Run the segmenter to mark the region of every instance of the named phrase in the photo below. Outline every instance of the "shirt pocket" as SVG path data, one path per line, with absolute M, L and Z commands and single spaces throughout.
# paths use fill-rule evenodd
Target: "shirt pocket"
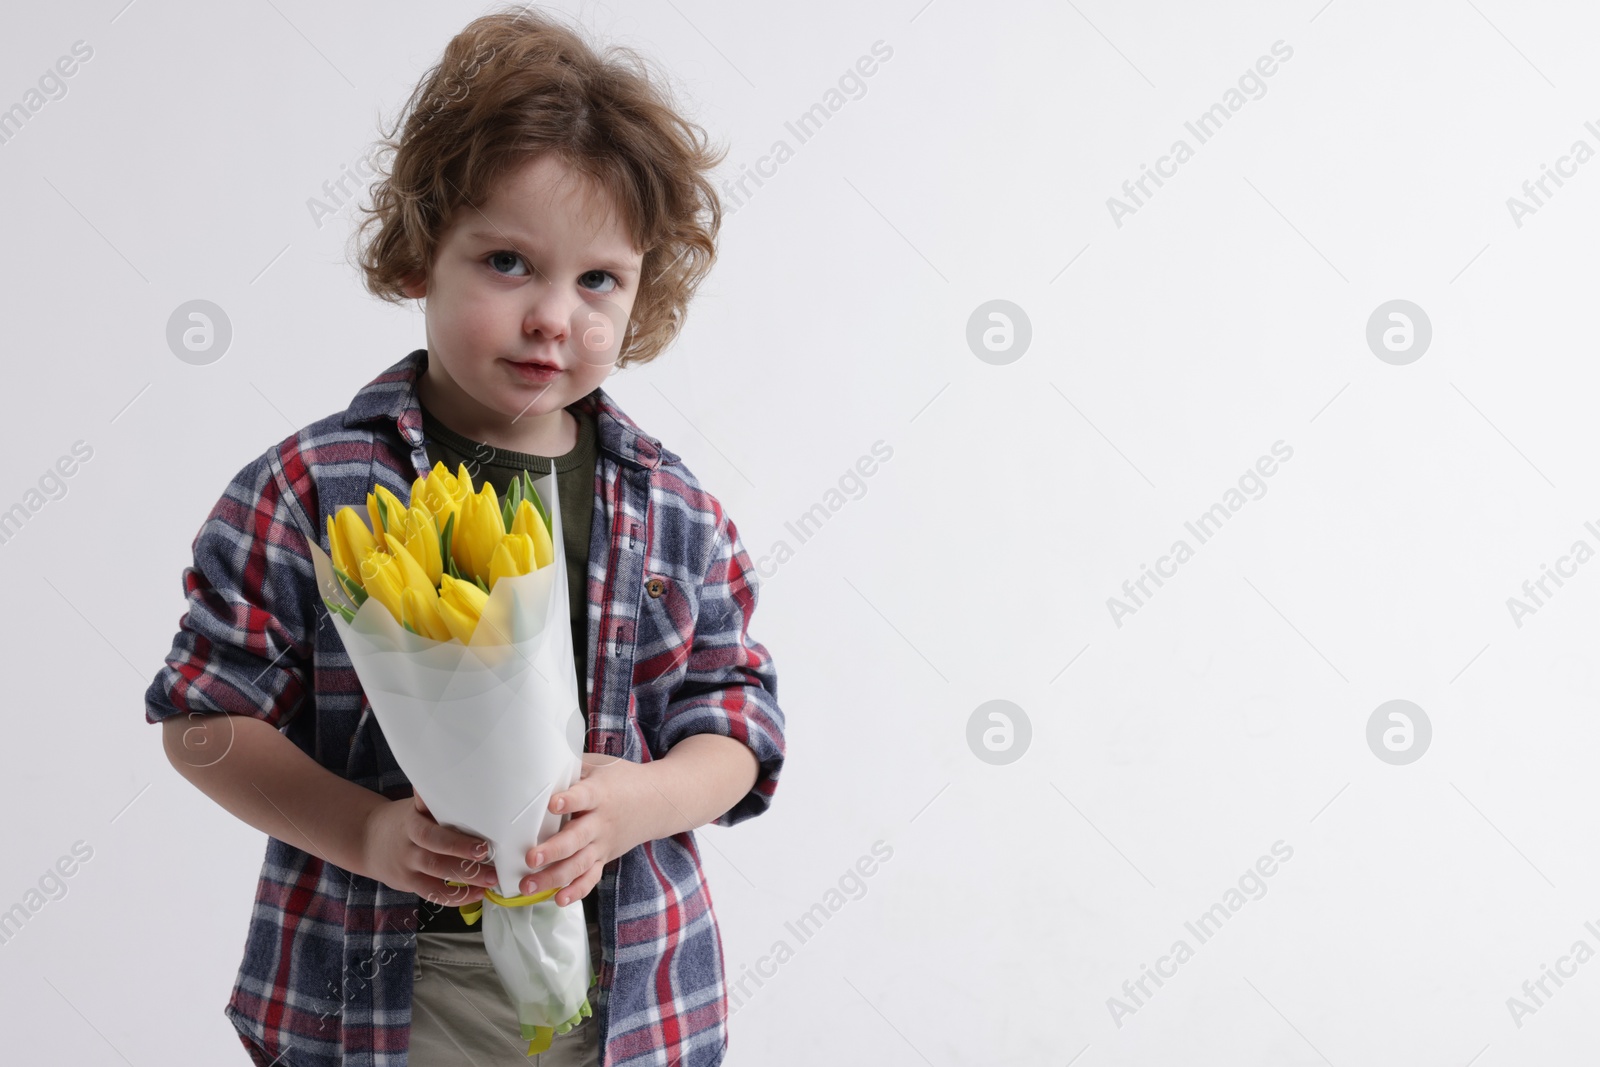
M 637 658 L 633 667 L 632 684 L 670 692 L 680 683 L 685 672 L 693 642 L 697 615 L 697 603 L 683 582 L 666 574 L 649 574 L 646 578 L 641 596 L 637 630 L 637 648 L 655 650 L 650 656 Z

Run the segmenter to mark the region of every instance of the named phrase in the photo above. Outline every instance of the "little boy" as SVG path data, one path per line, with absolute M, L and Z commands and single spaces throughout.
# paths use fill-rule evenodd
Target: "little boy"
M 614 367 L 649 361 L 676 336 L 692 293 L 713 263 L 720 210 L 706 172 L 720 160 L 637 66 L 597 55 L 573 30 L 520 10 L 480 17 L 457 36 L 411 97 L 392 161 L 358 233 L 367 288 L 386 299 L 423 301 L 427 345 L 391 365 L 357 393 L 348 408 L 301 429 L 242 468 L 206 519 L 183 577 L 188 606 L 164 666 L 146 693 L 148 722 L 161 722 L 173 766 L 220 805 L 269 836 L 241 966 L 226 1012 L 256 1065 L 434 1067 L 445 1063 L 713 1067 L 726 1055 L 726 963 L 693 829 L 708 822 L 731 827 L 769 807 L 786 751 L 772 658 L 748 633 L 758 583 L 735 524 L 678 457 L 629 419 L 600 385 Z M 597 981 L 589 992 L 594 1014 L 531 1061 L 484 948 L 481 927 L 463 925 L 458 909 L 496 884 L 482 841 L 434 821 L 393 758 L 318 592 L 306 538 L 328 548 L 324 519 L 348 504 L 362 513 L 375 482 L 408 499 L 413 481 L 440 462 L 502 492 L 520 471 L 558 476 L 579 693 L 587 693 L 583 778 L 549 802 L 566 825 L 526 857 L 525 895 L 557 888 L 556 904 L 585 908 Z

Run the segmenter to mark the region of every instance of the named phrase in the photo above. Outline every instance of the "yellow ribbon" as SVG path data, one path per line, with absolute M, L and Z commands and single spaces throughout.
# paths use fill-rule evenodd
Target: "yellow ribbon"
M 541 902 L 554 896 L 561 887 L 556 886 L 532 895 L 503 896 L 493 889 L 485 887 L 485 898 L 505 907 L 523 906 Z M 479 900 L 459 907 L 463 920 L 469 925 L 476 923 L 481 916 L 483 901 Z M 468 883 L 447 881 L 448 885 L 465 886 Z
M 556 886 L 532 895 L 503 896 L 492 888 L 484 887 L 485 898 L 505 907 L 526 906 L 544 901 L 554 896 L 562 887 Z M 553 1027 L 536 1027 L 526 1055 L 532 1056 L 550 1049 L 555 1031 Z M 481 917 L 484 901 L 480 900 L 458 907 L 464 922 L 469 926 L 475 924 Z M 446 880 L 448 885 L 465 886 L 469 883 Z M 585 1001 L 583 1014 L 587 1015 L 589 1006 Z

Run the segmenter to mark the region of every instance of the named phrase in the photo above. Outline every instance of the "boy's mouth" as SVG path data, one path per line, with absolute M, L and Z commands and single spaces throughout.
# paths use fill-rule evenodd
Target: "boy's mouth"
M 544 383 L 551 380 L 563 370 L 556 364 L 538 360 L 522 361 L 506 360 L 518 375 L 526 381 L 537 383 Z

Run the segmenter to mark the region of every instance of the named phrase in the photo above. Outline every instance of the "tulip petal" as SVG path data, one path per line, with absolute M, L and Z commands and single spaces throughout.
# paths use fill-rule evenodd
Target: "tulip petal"
M 371 549 L 364 557 L 360 568 L 364 588 L 390 611 L 397 623 L 403 621 L 403 611 L 401 597 L 404 581 L 399 564 L 391 554 L 378 549 Z
M 447 575 L 443 580 L 439 601 L 441 615 L 454 636 L 463 643 L 469 643 L 487 600 L 487 594 L 471 583 L 453 578 Z
M 344 559 L 343 552 L 334 524 L 333 515 L 329 514 L 325 518 L 326 529 L 330 555 L 333 563 L 336 568 L 348 570 L 348 561 Z
M 441 599 L 440 606 L 441 616 L 454 639 L 464 644 L 469 644 L 477 623 L 477 619 L 466 615 L 453 604 Z
M 469 496 L 455 516 L 455 523 L 450 547 L 459 575 L 465 577 L 474 573 L 473 547 L 471 542 L 473 517 L 476 511 L 476 497 Z
M 442 568 L 438 529 L 432 515 L 422 507 L 411 507 L 406 512 L 402 527 L 405 547 L 426 573 L 431 586 L 437 587 Z
M 361 563 L 367 552 L 378 546 L 373 534 L 353 507 L 345 506 L 336 513 L 332 528 L 337 537 L 337 546 L 333 549 L 334 561 L 343 561 L 340 565 L 348 574 L 360 581 Z
M 452 544 L 456 560 L 468 579 L 486 580 L 495 547 L 506 534 L 495 490 L 491 484 L 485 483 L 476 494 L 467 497 L 463 503 L 462 514 Z
M 492 484 L 485 482 L 479 491 L 478 495 L 485 505 L 484 520 L 495 534 L 497 539 L 504 536 L 507 531 L 502 518 L 502 511 L 497 493 Z
M 397 496 L 385 486 L 380 484 L 375 486 L 374 492 L 377 499 L 385 533 L 403 538 L 402 521 L 407 508 L 399 500 Z
M 366 497 L 366 505 L 372 533 L 376 547 L 386 550 L 385 531 L 378 499 L 373 492 L 369 491 Z
M 533 539 L 524 534 L 512 533 L 506 535 L 496 549 L 491 560 L 490 573 L 488 584 L 491 591 L 499 578 L 524 575 L 532 571 L 535 554 L 535 545 Z
M 537 569 L 547 565 L 554 560 L 554 549 L 550 530 L 537 512 L 532 501 L 525 498 L 519 507 L 517 515 L 513 523 L 511 533 L 529 536 L 535 548 L 533 567 Z
M 396 535 L 390 543 L 393 557 L 398 561 L 404 588 L 415 589 L 419 592 L 434 593 L 434 587 L 426 572 Z
M 402 602 L 406 619 L 411 622 L 413 630 L 423 636 L 442 641 L 452 640 L 453 635 L 440 613 L 440 607 L 437 595 L 432 589 L 425 593 L 409 585 L 402 593 Z

